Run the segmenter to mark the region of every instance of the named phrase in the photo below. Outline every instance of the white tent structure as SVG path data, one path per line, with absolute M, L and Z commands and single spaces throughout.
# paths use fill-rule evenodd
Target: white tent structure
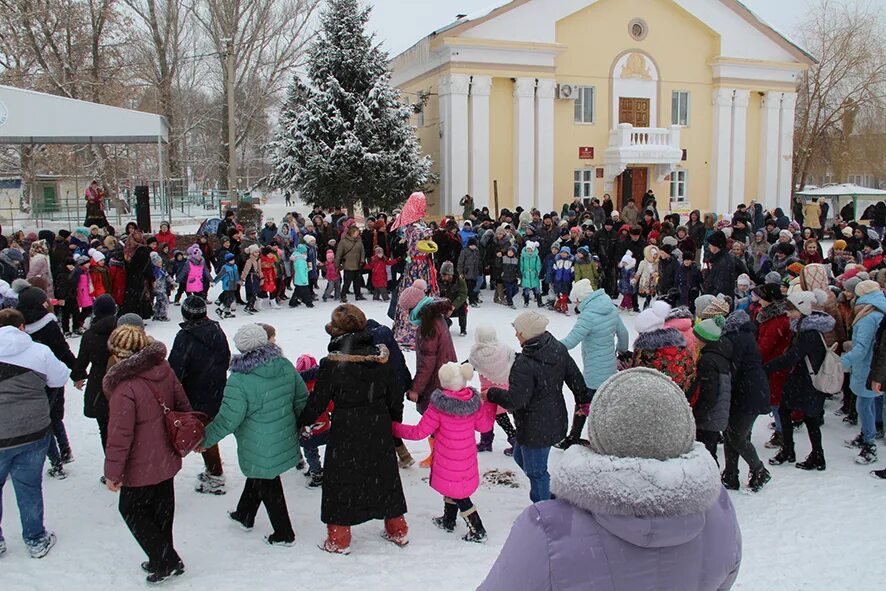
M 163 162 L 163 145 L 168 142 L 169 129 L 165 118 L 159 115 L 22 89 L 0 84 L 0 144 L 148 144 L 157 143 L 161 200 L 165 198 Z
M 840 209 L 840 199 L 845 197 L 844 201 L 852 200 L 856 219 L 860 219 L 860 213 L 858 209 L 858 201 L 878 201 L 886 199 L 886 190 L 875 189 L 851 184 L 839 184 L 796 192 L 795 195 L 805 201 L 813 199 L 825 199 L 831 203 L 831 219 L 835 219 Z

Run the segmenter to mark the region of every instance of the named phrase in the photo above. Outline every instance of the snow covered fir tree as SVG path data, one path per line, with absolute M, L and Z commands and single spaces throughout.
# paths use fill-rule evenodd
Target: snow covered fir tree
M 371 9 L 361 7 L 358 0 L 329 0 L 321 18 L 321 28 L 309 51 L 307 81 L 296 75 L 290 86 L 280 120 L 280 131 L 272 145 L 276 185 L 299 190 L 303 201 L 325 207 L 344 205 L 351 212 L 357 202 L 383 209 L 393 208 L 403 203 L 410 193 L 426 184 L 431 179 L 431 159 L 423 155 L 414 129 L 410 124 L 410 109 L 402 101 L 398 90 L 391 87 L 386 54 L 374 42 L 374 37 L 364 31 Z

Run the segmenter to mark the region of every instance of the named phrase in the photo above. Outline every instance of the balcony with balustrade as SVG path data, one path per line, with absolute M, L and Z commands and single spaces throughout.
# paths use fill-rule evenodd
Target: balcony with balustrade
M 609 143 L 604 155 L 605 179 L 606 183 L 614 183 L 616 177 L 630 165 L 654 165 L 656 176 L 660 181 L 672 172 L 681 160 L 683 152 L 680 146 L 680 126 L 673 126 L 666 128 L 635 127 L 627 123 L 623 123 L 611 130 Z

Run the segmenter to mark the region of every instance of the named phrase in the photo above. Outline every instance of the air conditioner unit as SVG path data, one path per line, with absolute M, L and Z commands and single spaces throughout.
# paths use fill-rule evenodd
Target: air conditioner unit
M 558 84 L 558 93 L 557 95 L 559 99 L 568 100 L 576 100 L 578 96 L 579 88 L 578 86 L 569 84 Z

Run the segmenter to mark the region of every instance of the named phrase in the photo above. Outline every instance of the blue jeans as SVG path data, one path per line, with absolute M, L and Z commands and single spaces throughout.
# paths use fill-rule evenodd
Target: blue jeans
M 319 453 L 319 447 L 327 444 L 329 435 L 329 430 L 320 434 L 308 436 L 300 435 L 299 442 L 304 452 L 304 456 L 311 473 L 320 473 L 322 470 Z
M 771 406 L 772 411 L 772 415 L 774 418 L 775 428 L 775 432 L 780 433 L 782 432 L 782 428 L 781 419 L 779 411 L 779 406 Z
M 534 448 L 515 443 L 513 450 L 513 458 L 518 465 L 530 480 L 530 499 L 534 503 L 550 499 L 550 477 L 548 471 L 548 458 L 551 447 Z
M 513 303 L 513 297 L 519 292 L 518 287 L 516 283 L 512 282 L 503 282 L 504 288 L 504 292 L 506 300 L 509 304 Z
M 70 445 L 65 426 L 62 419 L 52 421 L 49 444 L 47 451 L 48 457 L 52 466 L 57 466 L 62 464 L 62 453 L 66 454 L 70 454 Z
M 871 444 L 875 444 L 876 428 L 876 407 L 879 405 L 882 409 L 882 400 L 880 396 L 876 397 L 866 397 L 858 396 L 856 402 L 856 407 L 861 428 L 861 433 L 865 443 Z
M 479 294 L 486 285 L 485 275 L 481 275 L 477 277 L 474 289 L 474 293 Z
M 48 433 L 44 438 L 27 444 L 10 448 L 0 449 L 0 521 L 2 521 L 2 490 L 7 478 L 11 477 L 14 488 L 22 526 L 23 538 L 26 544 L 32 544 L 40 541 L 46 533 L 43 522 L 44 510 L 42 491 L 42 473 L 50 437 Z M 0 539 L 4 538 L 0 530 Z
M 540 295 L 541 291 L 538 287 L 533 288 L 529 288 L 523 287 L 523 293 L 524 299 L 528 299 L 530 296 L 530 294 L 534 294 L 536 298 Z

